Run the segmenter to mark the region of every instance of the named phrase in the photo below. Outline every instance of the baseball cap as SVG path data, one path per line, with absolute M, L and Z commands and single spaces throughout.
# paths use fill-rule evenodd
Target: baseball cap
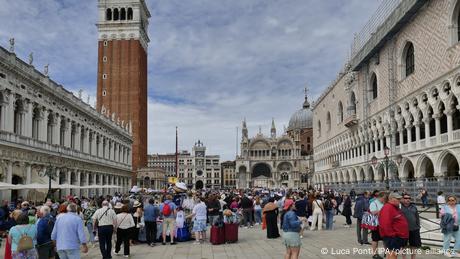
M 293 204 L 294 204 L 294 201 L 290 199 L 286 199 L 284 203 L 284 205 L 283 209 L 286 210 Z
M 403 197 L 397 192 L 391 192 L 389 195 L 389 199 L 393 198 L 397 199 L 401 199 Z

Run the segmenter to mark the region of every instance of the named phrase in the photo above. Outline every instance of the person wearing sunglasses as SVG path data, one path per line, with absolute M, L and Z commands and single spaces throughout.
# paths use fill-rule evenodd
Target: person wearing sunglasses
M 443 235 L 443 247 L 444 255 L 448 257 L 460 257 L 457 253 L 460 249 L 460 241 L 459 220 L 460 206 L 457 202 L 457 198 L 451 194 L 447 199 L 447 205 L 443 206 L 440 212 L 441 218 L 441 223 L 440 223 Z M 454 250 L 450 250 L 450 243 L 452 238 L 456 239 L 455 240 Z
M 415 259 L 416 255 L 416 249 L 421 247 L 422 243 L 421 244 L 420 229 L 420 220 L 417 208 L 412 202 L 410 194 L 404 192 L 401 202 L 401 210 L 405 217 L 408 222 L 409 228 L 408 251 L 411 255 L 411 259 Z M 406 253 L 403 253 L 403 259 L 407 258 L 406 257 Z

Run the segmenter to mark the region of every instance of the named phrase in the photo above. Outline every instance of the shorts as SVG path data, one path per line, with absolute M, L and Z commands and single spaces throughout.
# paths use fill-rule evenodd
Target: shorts
M 284 244 L 287 248 L 292 247 L 299 247 L 301 246 L 301 242 L 299 233 L 297 232 L 284 232 L 283 234 Z
M 378 228 L 377 230 L 373 230 L 371 231 L 371 235 L 372 241 L 377 242 L 382 240 L 382 239 L 380 235 Z
M 162 229 L 163 227 L 163 232 L 167 232 L 168 230 L 168 226 L 170 231 L 172 230 L 175 230 L 176 226 L 176 222 L 175 218 L 164 218 L 163 220 Z
M 206 231 L 206 219 L 198 220 L 195 219 L 193 222 L 193 225 L 192 232 L 201 232 Z
M 410 247 L 420 248 L 422 245 L 420 234 L 420 230 L 415 230 L 413 231 L 409 231 L 409 237 L 408 242 Z
M 407 239 L 405 239 L 398 237 L 384 237 L 383 240 L 386 248 L 393 251 L 398 251 L 405 247 L 407 243 Z

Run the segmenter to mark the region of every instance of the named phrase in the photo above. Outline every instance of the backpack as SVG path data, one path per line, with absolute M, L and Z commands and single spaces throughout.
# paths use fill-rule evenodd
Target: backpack
M 21 234 L 21 236 L 17 245 L 17 251 L 20 252 L 29 250 L 34 248 L 33 241 L 31 237 L 26 234 L 27 231 L 25 231 L 25 232 Z M 30 230 L 30 227 L 29 228 Z M 19 232 L 19 229 L 18 230 Z
M 332 202 L 328 199 L 327 198 L 324 202 L 324 209 L 327 210 L 331 210 L 333 209 Z
M 162 213 L 164 216 L 168 216 L 171 215 L 172 211 L 171 206 L 170 207 L 169 203 L 165 203 L 162 209 Z

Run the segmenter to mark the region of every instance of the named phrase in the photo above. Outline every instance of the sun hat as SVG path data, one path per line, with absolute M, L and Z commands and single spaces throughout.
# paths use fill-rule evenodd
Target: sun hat
M 116 209 L 121 209 L 123 206 L 124 205 L 120 202 L 117 202 L 114 207 Z
M 134 201 L 133 207 L 137 207 L 141 206 L 141 203 L 140 202 L 136 200 L 137 201 Z
M 393 198 L 397 199 L 401 199 L 403 197 L 397 192 L 393 192 L 389 194 L 389 199 Z

